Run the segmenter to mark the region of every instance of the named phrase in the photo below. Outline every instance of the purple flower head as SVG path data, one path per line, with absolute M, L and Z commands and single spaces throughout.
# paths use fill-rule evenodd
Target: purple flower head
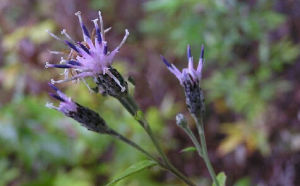
M 166 65 L 170 71 L 172 73 L 175 75 L 182 85 L 185 81 L 189 81 L 190 80 L 195 83 L 200 81 L 201 77 L 201 73 L 204 60 L 204 47 L 202 44 L 200 58 L 198 64 L 197 69 L 194 69 L 193 58 L 191 54 L 191 49 L 189 44 L 187 47 L 188 68 L 183 68 L 182 72 L 180 72 L 176 66 L 170 63 L 162 56 L 161 57 L 163 61 Z
M 51 64 L 46 62 L 45 68 L 61 68 L 65 69 L 65 79 L 56 81 L 52 79 L 51 82 L 52 84 L 65 82 L 78 79 L 82 80 L 86 77 L 95 77 L 101 74 L 108 74 L 112 78 L 117 80 L 108 70 L 112 64 L 113 60 L 115 56 L 119 51 L 122 46 L 125 42 L 129 34 L 127 28 L 125 31 L 125 35 L 123 39 L 119 45 L 112 51 L 108 51 L 108 45 L 105 39 L 105 33 L 109 31 L 111 28 L 105 30 L 100 10 L 99 13 L 99 20 L 97 19 L 92 20 L 94 24 L 95 30 L 95 37 L 93 38 L 86 27 L 83 23 L 80 10 L 74 14 L 78 17 L 82 32 L 84 41 L 80 42 L 75 42 L 68 34 L 64 28 L 61 33 L 66 37 L 65 41 L 52 33 L 48 32 L 52 37 L 65 43 L 71 50 L 67 59 L 61 58 L 60 64 Z M 69 70 L 73 70 L 74 77 L 68 78 Z M 53 51 L 52 53 L 56 54 L 60 54 L 60 52 Z M 98 22 L 100 19 L 100 28 Z M 120 88 L 124 89 L 123 87 Z
M 163 61 L 171 72 L 175 75 L 180 82 L 181 85 L 183 86 L 186 99 L 186 103 L 189 111 L 194 115 L 198 116 L 202 116 L 205 111 L 204 98 L 203 92 L 202 91 L 199 85 L 199 82 L 201 78 L 201 74 L 204 58 L 204 47 L 202 44 L 200 57 L 197 69 L 194 69 L 193 60 L 193 58 L 191 54 L 191 50 L 189 45 L 188 44 L 187 50 L 188 64 L 188 68 L 184 68 L 181 73 L 173 64 L 172 64 L 167 61 L 163 56 L 161 56 Z
M 54 106 L 53 103 L 48 103 L 47 102 L 46 107 L 57 110 L 61 112 L 65 115 L 71 118 L 72 118 L 78 122 L 89 130 L 94 131 L 100 133 L 108 133 L 112 130 L 106 125 L 106 123 L 102 117 L 97 113 L 92 110 L 77 103 L 72 101 L 71 98 L 68 97 L 64 94 L 56 87 L 53 84 L 49 83 L 49 86 L 56 92 L 54 93 L 50 93 L 50 97 L 51 96 L 59 101 L 60 101 L 60 103 L 58 107 Z
M 50 93 L 49 95 L 61 102 L 60 103 L 58 107 L 54 106 L 53 103 L 48 103 L 47 102 L 46 107 L 57 110 L 68 116 L 71 112 L 75 112 L 77 111 L 77 107 L 76 103 L 71 100 L 72 99 L 68 97 L 63 93 L 56 87 L 53 84 L 49 83 L 48 85 L 56 92 L 54 93 Z

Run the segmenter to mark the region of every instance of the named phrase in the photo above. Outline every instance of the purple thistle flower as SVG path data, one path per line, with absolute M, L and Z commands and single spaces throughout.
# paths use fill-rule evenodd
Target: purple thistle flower
M 199 82 L 201 78 L 201 73 L 204 60 L 204 46 L 202 45 L 201 49 L 201 53 L 198 64 L 197 69 L 194 69 L 193 58 L 191 54 L 191 49 L 189 44 L 187 47 L 188 68 L 183 68 L 182 72 L 180 72 L 176 66 L 170 63 L 162 56 L 161 57 L 163 61 L 166 65 L 170 72 L 174 74 L 180 82 L 181 85 L 183 85 L 183 83 L 189 79 L 193 81 L 194 82 Z
M 65 68 L 65 79 L 61 80 L 55 80 L 51 79 L 51 84 L 61 83 L 78 79 L 82 79 L 88 77 L 96 77 L 99 75 L 103 75 L 107 74 L 111 78 L 115 80 L 117 84 L 121 89 L 121 91 L 125 91 L 125 89 L 118 80 L 109 70 L 113 62 L 114 57 L 119 51 L 122 46 L 125 42 L 129 34 L 127 28 L 125 31 L 125 35 L 123 39 L 119 45 L 112 51 L 108 51 L 107 45 L 107 41 L 105 39 L 105 33 L 111 29 L 109 28 L 104 30 L 103 20 L 102 19 L 101 13 L 99 10 L 100 28 L 98 24 L 98 19 L 94 19 L 93 21 L 96 32 L 95 38 L 91 38 L 88 30 L 83 23 L 80 10 L 75 15 L 77 16 L 80 24 L 83 36 L 84 42 L 75 42 L 67 33 L 65 29 L 62 30 L 61 34 L 65 36 L 68 39 L 63 40 L 57 36 L 52 33 L 48 32 L 51 36 L 58 40 L 63 41 L 71 50 L 67 61 L 62 57 L 60 64 L 51 64 L 46 62 L 45 68 Z M 72 69 L 75 73 L 74 77 L 68 78 L 69 70 Z M 61 53 L 55 51 L 51 53 L 55 53 L 59 54 Z M 74 51 L 77 55 L 73 57 Z
M 49 85 L 55 92 L 56 93 L 50 93 L 49 95 L 58 100 L 60 103 L 58 107 L 54 106 L 53 103 L 46 103 L 46 107 L 57 110 L 61 112 L 65 115 L 72 118 L 80 123 L 89 130 L 100 133 L 107 133 L 107 134 L 111 132 L 111 129 L 107 126 L 105 122 L 99 115 L 99 114 L 90 109 L 79 104 L 73 101 L 63 93 L 56 87 L 52 84 L 50 82 Z
M 187 49 L 188 67 L 183 69 L 181 73 L 174 65 L 170 63 L 162 56 L 161 57 L 163 61 L 166 65 L 169 70 L 175 75 L 180 82 L 180 83 L 184 88 L 184 90 L 186 98 L 186 103 L 190 112 L 195 115 L 198 116 L 202 116 L 205 110 L 203 93 L 199 85 L 199 81 L 201 80 L 201 73 L 204 60 L 204 47 L 202 44 L 200 57 L 197 69 L 194 69 L 193 58 L 191 54 L 191 49 L 189 45 L 188 45 Z

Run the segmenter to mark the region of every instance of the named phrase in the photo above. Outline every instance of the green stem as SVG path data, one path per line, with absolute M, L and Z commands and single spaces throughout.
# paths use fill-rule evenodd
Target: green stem
M 201 146 L 198 141 L 196 137 L 188 125 L 187 127 L 183 128 L 183 129 L 190 138 L 191 139 L 193 143 L 196 148 L 199 155 L 199 156 L 203 158 L 203 155 Z
M 128 102 L 125 98 L 124 100 L 124 97 L 120 97 L 122 98 L 118 98 L 119 102 L 123 105 L 130 114 L 134 116 L 135 114 L 134 108 L 132 108 L 132 107 Z
M 135 148 L 144 154 L 150 159 L 155 161 L 159 164 L 161 164 L 159 160 L 156 159 L 156 158 L 146 151 L 141 147 L 132 141 L 128 139 L 122 135 L 115 131 L 111 129 L 108 134 L 113 136 L 126 143 L 131 146 Z
M 182 175 L 178 172 L 167 165 L 161 162 L 156 158 L 142 148 L 138 145 L 117 132 L 111 129 L 109 133 L 108 134 L 113 136 L 129 145 L 133 147 L 144 154 L 150 159 L 154 161 L 163 168 L 170 171 L 171 172 L 180 179 L 184 181 L 187 185 L 194 186 L 196 186 L 195 185 Z
M 146 124 L 145 125 L 145 129 L 147 133 L 151 139 L 154 145 L 161 156 L 162 156 L 163 160 L 170 169 L 175 172 L 177 176 L 178 174 L 180 177 L 181 178 L 189 185 L 195 185 L 190 181 L 189 180 L 186 176 L 185 176 L 175 167 L 173 165 L 168 159 L 166 155 L 162 150 L 155 137 L 154 136 L 152 131 L 148 123 Z
M 148 123 L 145 119 L 143 115 L 142 118 L 137 119 L 136 116 L 137 113 L 139 109 L 133 98 L 129 95 L 117 99 L 120 101 L 120 102 L 127 110 L 140 124 L 143 127 L 150 138 L 156 149 L 161 156 L 165 164 L 172 173 L 173 173 L 179 178 L 184 181 L 187 185 L 194 186 L 195 184 L 193 183 L 185 176 L 171 164 L 164 152 L 162 150 L 158 142 L 154 136 L 149 124 Z
M 198 117 L 193 115 L 194 118 L 196 122 L 198 131 L 200 138 L 201 145 L 202 149 L 202 156 L 208 170 L 212 179 L 216 185 L 217 186 L 219 186 L 218 180 L 216 179 L 216 175 L 214 170 L 212 166 L 208 155 L 206 143 L 204 131 L 202 116 L 200 116 Z

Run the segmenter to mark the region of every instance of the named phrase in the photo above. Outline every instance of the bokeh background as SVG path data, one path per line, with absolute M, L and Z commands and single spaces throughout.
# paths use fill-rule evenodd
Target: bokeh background
M 194 60 L 199 57 L 201 44 L 205 45 L 205 64 L 201 84 L 204 91 L 207 105 L 205 123 L 206 133 L 210 157 L 217 172 L 224 171 L 228 177 L 226 185 L 243 186 L 293 186 L 300 185 L 300 59 L 300 1 L 294 0 L 62 0 L 0 0 L 0 177 L 0 185 L 33 185 L 79 186 L 104 185 L 132 164 L 145 158 L 142 154 L 108 136 L 101 136 L 88 131 L 75 122 L 59 113 L 44 106 L 49 100 L 47 82 L 52 78 L 59 79 L 61 71 L 44 68 L 46 60 L 56 64 L 60 58 L 50 54 L 48 50 L 62 50 L 66 49 L 62 44 L 50 37 L 44 30 L 48 29 L 57 34 L 64 28 L 77 40 L 81 40 L 81 32 L 75 12 L 81 10 L 88 29 L 92 29 L 92 19 L 97 18 L 97 11 L 101 10 L 104 17 L 105 27 L 113 27 L 107 36 L 110 50 L 118 45 L 123 36 L 125 28 L 130 29 L 130 37 L 116 58 L 114 65 L 126 77 L 132 76 L 136 83 L 134 96 L 143 109 L 156 135 L 173 163 L 201 186 L 209 185 L 210 179 L 203 162 L 195 152 L 180 152 L 185 148 L 191 146 L 191 142 L 175 124 L 175 113 L 182 112 L 189 118 L 190 126 L 194 128 L 193 120 L 189 117 L 184 101 L 184 94 L 177 80 L 165 67 L 158 55 L 163 54 L 179 68 L 187 66 L 186 53 L 186 45 L 191 43 Z M 142 129 L 114 99 L 90 93 L 82 83 L 66 83 L 58 86 L 76 101 L 93 109 L 100 113 L 109 125 L 154 153 L 155 151 Z M 117 185 L 143 186 L 184 185 L 171 174 L 154 167 L 127 178 Z

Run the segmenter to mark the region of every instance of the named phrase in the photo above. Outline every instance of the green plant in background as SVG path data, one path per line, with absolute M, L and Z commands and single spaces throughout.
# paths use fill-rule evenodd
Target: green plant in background
M 225 124 L 220 128 L 228 136 L 220 145 L 219 150 L 220 154 L 224 155 L 234 150 L 237 146 L 246 142 L 248 149 L 251 151 L 258 149 L 264 154 L 269 153 L 269 146 L 267 141 L 268 133 L 266 129 L 264 116 L 267 111 L 268 105 L 275 97 L 277 93 L 289 90 L 289 83 L 281 79 L 279 75 L 285 66 L 293 62 L 298 56 L 299 47 L 293 44 L 286 36 L 274 41 L 270 35 L 272 31 L 274 31 L 285 21 L 285 17 L 281 14 L 274 11 L 272 8 L 275 2 L 266 0 L 260 0 L 249 7 L 249 3 L 235 0 L 229 0 L 223 1 L 215 0 L 211 1 L 205 0 L 201 1 L 195 0 L 153 0 L 144 4 L 144 9 L 149 13 L 145 20 L 140 23 L 140 30 L 150 35 L 158 46 L 164 42 L 173 43 L 175 47 L 175 51 L 169 53 L 172 55 L 177 54 L 181 55 L 186 42 L 190 43 L 195 46 L 199 46 L 199 43 L 205 43 L 208 49 L 207 55 L 209 60 L 207 67 L 211 67 L 213 71 L 210 77 L 203 80 L 203 86 L 208 93 L 207 98 L 208 102 L 212 102 L 215 106 L 218 113 L 223 113 L 230 110 L 241 115 L 235 122 Z M 254 133 L 249 131 L 256 131 L 257 127 L 262 130 Z M 254 50 L 257 56 L 251 56 Z M 159 23 L 155 20 L 161 19 Z M 157 34 L 164 34 L 162 37 Z M 163 24 L 158 27 L 157 24 Z

